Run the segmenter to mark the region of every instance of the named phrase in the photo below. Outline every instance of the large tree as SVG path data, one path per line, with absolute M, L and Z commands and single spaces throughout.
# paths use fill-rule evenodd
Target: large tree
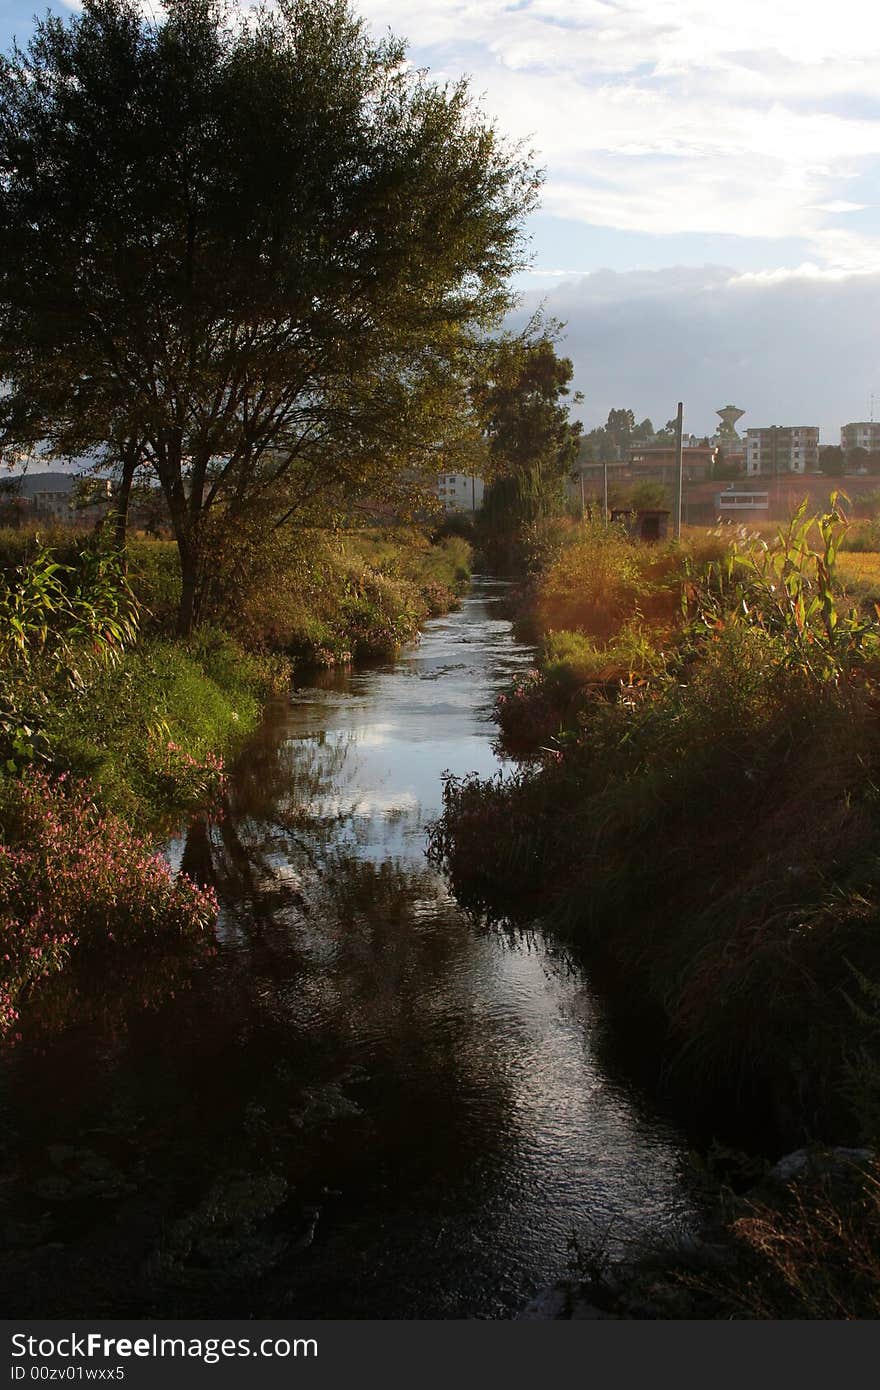
M 521 225 L 540 183 L 527 155 L 506 145 L 474 107 L 464 84 L 440 87 L 406 64 L 404 45 L 391 38 L 375 43 L 342 0 L 287 0 L 244 17 L 207 0 L 167 0 L 164 19 L 147 21 L 134 0 L 85 0 L 82 15 L 42 21 L 26 51 L 16 49 L 0 63 L 0 373 L 10 388 L 0 407 L 7 442 L 44 436 L 56 451 L 89 449 L 133 469 L 150 467 L 162 485 L 180 552 L 183 583 L 180 630 L 190 631 L 206 576 L 208 537 L 218 514 L 227 528 L 256 508 L 274 524 L 341 496 L 376 491 L 425 462 L 450 425 L 477 338 L 509 307 L 508 274 L 522 258 Z
M 617 458 L 623 458 L 629 446 L 636 428 L 635 414 L 628 408 L 610 409 L 605 427 L 606 432 L 615 449 Z
M 519 337 L 503 337 L 487 355 L 485 371 L 475 381 L 471 393 L 476 415 L 482 426 L 488 450 L 490 481 L 483 504 L 484 524 L 499 533 L 512 534 L 525 524 L 559 508 L 563 500 L 563 483 L 577 457 L 582 425 L 570 418 L 570 405 L 582 401 L 580 393 L 569 392 L 574 369 L 571 360 L 557 355 L 555 343 L 562 325 L 534 320 Z
M 828 476 L 843 477 L 846 471 L 847 457 L 840 445 L 830 445 L 819 450 L 819 469 Z

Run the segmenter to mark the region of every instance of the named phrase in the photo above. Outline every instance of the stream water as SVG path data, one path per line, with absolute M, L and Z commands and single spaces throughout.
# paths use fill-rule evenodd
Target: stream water
M 8 1314 L 149 1316 L 508 1317 L 571 1265 L 571 1240 L 620 1248 L 650 1229 L 680 1223 L 689 1213 L 683 1139 L 614 1065 L 602 1005 L 589 983 L 536 934 L 509 938 L 465 916 L 424 854 L 426 823 L 440 811 L 443 772 L 496 772 L 491 707 L 496 690 L 532 660 L 502 614 L 503 585 L 479 578 L 459 611 L 429 623 L 420 642 L 392 662 L 325 674 L 270 711 L 234 773 L 229 812 L 218 825 L 198 820 L 169 849 L 173 861 L 217 887 L 222 903 L 217 953 L 188 968 L 157 961 L 155 988 L 139 979 L 94 982 L 102 1007 L 78 994 L 81 1022 L 39 1044 L 24 1042 L 5 1063 L 0 1094 L 4 1122 L 0 1184 L 12 1239 L 0 1264 L 0 1295 Z

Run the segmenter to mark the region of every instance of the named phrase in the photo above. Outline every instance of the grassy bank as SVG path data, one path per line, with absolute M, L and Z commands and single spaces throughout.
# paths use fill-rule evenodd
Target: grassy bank
M 397 528 L 330 533 L 316 532 L 292 539 L 284 553 L 267 558 L 252 570 L 250 580 L 237 591 L 232 585 L 225 587 L 223 621 L 245 642 L 256 638 L 270 649 L 287 652 L 300 667 L 335 664 L 377 656 L 390 656 L 405 643 L 416 639 L 423 621 L 457 606 L 470 578 L 470 546 L 455 536 L 435 544 L 419 529 Z M 283 582 L 284 573 L 296 577 L 295 582 Z
M 221 630 L 249 651 L 282 653 L 308 666 L 387 654 L 416 637 L 422 621 L 455 606 L 470 580 L 471 548 L 465 540 L 453 534 L 434 543 L 422 527 L 399 527 L 281 533 L 268 539 L 242 534 L 227 542 L 206 588 L 202 624 Z M 180 597 L 180 576 L 177 549 L 173 542 L 132 538 L 127 551 L 128 581 L 141 609 L 143 632 L 166 636 L 173 634 Z M 67 529 L 34 533 L 0 528 L 0 574 L 8 581 L 17 567 L 32 559 L 41 547 L 49 547 L 58 563 L 76 566 L 82 550 L 94 544 L 92 535 L 75 536 Z
M 418 531 L 323 533 L 277 542 L 247 567 L 226 556 L 205 621 L 185 643 L 172 635 L 180 587 L 176 549 L 168 543 L 136 540 L 129 546 L 127 576 L 95 537 L 0 532 L 0 898 L 0 1035 L 13 1033 L 21 1005 L 38 981 L 95 952 L 201 940 L 216 911 L 211 899 L 181 876 L 176 881 L 153 847 L 183 813 L 219 800 L 225 764 L 257 725 L 266 699 L 286 693 L 295 668 L 390 653 L 415 636 L 424 618 L 454 605 L 469 576 L 469 549 L 459 540 L 434 545 Z
M 613 697 L 620 689 L 663 673 L 673 659 L 686 625 L 681 602 L 691 575 L 719 562 L 728 551 L 729 537 L 722 532 L 693 532 L 679 545 L 646 546 L 633 541 L 622 528 L 557 520 L 534 531 L 529 549 L 529 567 L 519 586 L 517 623 L 522 635 L 538 645 L 539 657 L 537 666 L 500 697 L 495 714 L 508 750 L 522 756 L 579 728 L 581 710 L 595 698 Z
M 465 904 L 499 921 L 540 920 L 575 952 L 604 965 L 606 980 L 640 1022 L 643 1045 L 661 1060 L 659 1082 L 695 1111 L 723 1118 L 725 1136 L 770 1153 L 811 1140 L 816 1156 L 789 1177 L 771 1176 L 752 1188 L 714 1186 L 717 1216 L 695 1244 L 652 1250 L 628 1268 L 595 1270 L 574 1284 L 575 1298 L 622 1317 L 876 1317 L 880 1269 L 876 1155 L 880 1132 L 880 628 L 871 593 L 875 556 L 839 550 L 848 528 L 835 507 L 824 519 L 798 518 L 774 539 L 747 537 L 720 549 L 718 535 L 679 548 L 634 549 L 623 537 L 585 533 L 534 575 L 528 591 L 529 615 L 542 641 L 540 666 L 501 699 L 498 714 L 509 743 L 526 745 L 532 757 L 504 781 L 450 780 L 431 845 Z
M 823 543 L 817 534 L 744 548 L 734 560 L 673 565 L 671 551 L 632 557 L 616 538 L 592 566 L 610 568 L 608 609 L 597 603 L 598 587 L 563 585 L 560 577 L 585 573 L 578 554 L 555 563 L 535 587 L 537 611 L 579 617 L 576 638 L 606 661 L 635 623 L 653 666 L 634 658 L 628 669 L 593 663 L 577 674 L 584 650 L 568 650 L 554 672 L 559 633 L 545 638 L 546 673 L 538 670 L 525 699 L 547 703 L 547 684 L 569 681 L 568 721 L 535 762 L 503 782 L 451 781 L 433 845 L 466 902 L 500 916 L 536 910 L 576 947 L 606 955 L 628 991 L 662 1020 L 669 1072 L 685 1086 L 771 1115 L 781 1136 L 798 1141 L 807 1134 L 842 1143 L 870 1140 L 879 1121 L 880 1046 L 874 981 L 880 979 L 880 780 L 878 625 L 837 593 L 831 570 L 843 528 L 834 521 Z

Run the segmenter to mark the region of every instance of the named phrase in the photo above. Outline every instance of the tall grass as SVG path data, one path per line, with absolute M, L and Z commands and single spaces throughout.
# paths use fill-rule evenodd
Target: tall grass
M 880 1031 L 867 1031 L 850 1006 L 854 968 L 870 981 L 880 979 L 880 624 L 838 599 L 834 571 L 845 520 L 834 506 L 824 518 L 799 517 L 775 541 L 743 542 L 730 556 L 691 570 L 682 591 L 684 610 L 672 657 L 650 678 L 582 691 L 567 729 L 558 734 L 551 754 L 503 781 L 449 780 L 444 815 L 433 831 L 432 852 L 449 867 L 457 893 L 473 908 L 514 919 L 535 911 L 578 948 L 603 953 L 634 993 L 663 1019 L 669 1073 L 707 1097 L 725 1095 L 743 1106 L 767 1105 L 780 1132 L 792 1138 L 811 1133 L 846 1141 L 869 1138 L 853 1088 L 849 1058 L 861 1049 L 880 1064 Z M 567 667 L 594 655 L 568 639 L 559 652 Z
M 619 694 L 628 699 L 643 682 L 664 672 L 679 645 L 686 625 L 681 607 L 690 574 L 725 556 L 730 537 L 722 531 L 700 532 L 680 544 L 644 545 L 630 536 L 622 526 L 570 522 L 535 540 L 536 570 L 524 596 L 523 631 L 540 645 L 539 669 L 528 681 L 516 680 L 496 704 L 496 713 L 506 749 L 520 756 L 578 727 L 577 709 L 587 700 Z

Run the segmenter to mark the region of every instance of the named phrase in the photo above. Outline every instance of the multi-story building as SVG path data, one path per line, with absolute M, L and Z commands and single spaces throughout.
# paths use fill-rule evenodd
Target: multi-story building
M 33 473 L 12 475 L 6 481 L 20 504 L 22 516 L 40 521 L 83 528 L 93 524 L 105 516 L 113 500 L 113 484 L 109 479 L 86 477 L 72 473 L 42 471 Z
M 629 459 L 633 480 L 655 480 L 667 483 L 674 481 L 677 464 L 676 448 L 669 444 L 648 443 L 631 446 Z M 682 469 L 684 481 L 698 481 L 711 477 L 717 449 L 693 435 L 683 438 Z
M 819 428 L 815 426 L 772 426 L 764 428 L 749 428 L 746 432 L 746 471 L 749 476 L 759 475 L 778 476 L 785 473 L 810 473 L 818 470 L 819 452 Z
M 481 477 L 457 473 L 443 473 L 436 478 L 436 493 L 446 512 L 475 512 L 482 504 L 484 492 L 484 483 Z
M 870 452 L 880 451 L 880 422 L 871 421 L 848 423 L 841 427 L 840 436 L 840 444 L 845 453 L 855 448 L 862 448 Z

